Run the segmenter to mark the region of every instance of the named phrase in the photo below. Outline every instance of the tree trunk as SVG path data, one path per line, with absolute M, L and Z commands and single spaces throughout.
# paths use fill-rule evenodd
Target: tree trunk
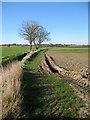
M 32 42 L 30 42 L 30 52 L 32 49 Z
M 33 41 L 36 48 L 37 50 L 37 46 L 35 42 L 36 41 Z

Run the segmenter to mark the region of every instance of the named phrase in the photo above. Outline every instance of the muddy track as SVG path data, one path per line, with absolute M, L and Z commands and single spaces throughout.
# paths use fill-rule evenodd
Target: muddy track
M 88 113 L 87 113 L 89 106 L 90 108 L 89 104 L 90 105 L 89 101 L 90 89 L 90 84 L 89 77 L 90 79 L 90 74 L 88 73 L 79 72 L 66 70 L 65 68 L 59 67 L 57 66 L 53 58 L 50 56 L 46 54 L 45 55 L 44 61 L 42 61 L 41 65 L 41 69 L 42 69 L 44 73 L 55 74 L 56 74 L 61 78 L 67 82 L 69 83 L 69 84 L 73 89 L 78 96 L 84 101 L 85 105 L 86 106 L 82 109 L 86 109 L 85 110 L 81 110 L 82 113 L 79 114 L 84 114 L 84 111 L 86 111 L 85 115 L 86 114 L 90 114 Z

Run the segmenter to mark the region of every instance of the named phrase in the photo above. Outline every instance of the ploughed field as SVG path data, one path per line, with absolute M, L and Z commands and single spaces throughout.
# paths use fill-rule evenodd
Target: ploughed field
M 67 70 L 80 72 L 83 71 L 85 72 L 88 71 L 88 48 L 64 48 L 56 47 L 58 48 L 54 47 L 51 47 L 53 48 L 49 48 L 47 53 L 48 53 L 49 56 L 52 56 L 55 62 L 58 66 L 63 68 Z

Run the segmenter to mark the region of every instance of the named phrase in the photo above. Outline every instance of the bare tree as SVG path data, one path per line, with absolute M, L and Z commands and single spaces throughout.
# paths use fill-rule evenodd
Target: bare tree
M 20 30 L 19 35 L 20 33 L 21 37 L 25 38 L 24 39 L 29 41 L 30 45 L 30 50 L 32 50 L 32 43 L 34 43 L 34 44 L 36 48 L 36 49 L 40 47 L 41 43 L 45 41 L 45 40 L 49 40 L 49 36 L 48 38 L 49 33 L 44 29 L 46 28 L 44 28 L 36 22 L 23 22 L 22 27 Z
M 40 27 L 39 31 L 37 32 L 38 36 L 37 34 L 38 38 L 35 39 L 34 43 L 36 47 L 37 50 L 40 46 L 42 42 L 49 41 L 50 39 L 49 35 L 50 33 L 46 31 L 46 29 L 44 27 Z
M 50 39 L 49 35 L 50 33 L 51 32 L 47 32 L 44 28 L 42 32 L 40 32 L 38 43 L 38 44 L 40 48 L 41 43 L 47 41 L 51 40 Z

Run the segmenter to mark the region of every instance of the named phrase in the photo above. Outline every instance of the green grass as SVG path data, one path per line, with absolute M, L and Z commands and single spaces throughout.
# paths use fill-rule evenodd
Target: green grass
M 29 51 L 29 47 L 2 47 L 2 58 L 8 56 L 12 56 L 18 54 L 24 53 L 28 51 Z
M 2 49 L 1 53 L 2 51 L 2 53 L 0 57 L 0 62 L 1 60 L 2 64 L 6 64 L 8 61 L 13 60 L 13 59 L 18 57 L 19 56 L 29 51 L 29 47 L 2 47 L 1 51 Z
M 25 117 L 37 116 L 54 117 L 68 117 L 73 118 L 78 117 L 78 112 L 83 105 L 82 101 L 77 97 L 76 96 L 74 92 L 70 86 L 64 81 L 58 78 L 57 76 L 53 75 L 52 76 L 50 75 L 42 74 L 40 71 L 40 70 L 39 66 L 43 57 L 45 51 L 44 50 L 33 56 L 31 60 L 27 60 L 25 63 L 24 70 L 24 72 L 22 80 L 21 89 L 23 98 L 22 105 L 22 111 L 21 115 L 25 115 Z

